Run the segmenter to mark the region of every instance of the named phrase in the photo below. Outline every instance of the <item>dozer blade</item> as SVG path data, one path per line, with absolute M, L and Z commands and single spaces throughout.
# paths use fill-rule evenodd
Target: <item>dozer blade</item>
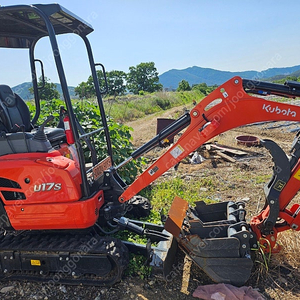
M 253 263 L 250 254 L 250 249 L 254 243 L 254 238 L 253 233 L 249 231 L 248 225 L 245 222 L 245 216 L 244 203 L 225 202 L 207 205 L 202 201 L 196 203 L 196 207 L 192 210 L 186 201 L 176 196 L 169 211 L 167 222 L 165 224 L 165 229 L 173 234 L 182 250 L 213 280 L 219 283 L 229 283 L 237 286 L 241 286 L 249 279 Z
M 172 270 L 173 262 L 174 262 L 177 250 L 177 242 L 173 235 L 168 232 L 164 229 L 164 226 L 137 220 L 128 220 L 133 223 L 143 229 L 145 229 L 146 233 L 150 233 L 150 237 L 146 246 L 140 244 L 134 243 L 127 241 L 121 241 L 124 243 L 131 253 L 134 253 L 143 255 L 149 259 L 149 264 L 152 268 L 152 272 L 158 275 L 162 275 L 166 278 Z M 158 242 L 156 246 L 150 244 L 155 241 Z

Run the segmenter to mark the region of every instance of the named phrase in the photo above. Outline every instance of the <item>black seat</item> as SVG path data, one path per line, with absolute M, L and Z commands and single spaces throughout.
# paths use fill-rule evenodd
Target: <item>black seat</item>
M 22 131 L 29 132 L 33 129 L 30 120 L 30 113 L 28 108 L 26 104 L 18 95 L 14 94 L 10 87 L 6 85 L 0 85 L 0 117 L 4 131 L 11 133 L 14 133 L 18 131 L 22 128 Z
M 54 149 L 53 148 L 48 139 L 40 140 L 34 137 L 34 135 L 28 132 L 22 132 L 10 133 L 0 132 L 0 156 L 10 154 L 22 153 L 43 152 L 48 152 Z
M 28 107 L 22 98 L 13 92 L 9 86 L 5 85 L 0 85 L 0 131 L 4 131 L 7 133 L 15 133 L 19 131 L 35 133 L 37 129 L 33 129 L 30 119 L 30 113 Z M 65 140 L 65 133 L 63 128 L 50 128 L 45 128 L 45 133 L 50 143 L 54 146 Z

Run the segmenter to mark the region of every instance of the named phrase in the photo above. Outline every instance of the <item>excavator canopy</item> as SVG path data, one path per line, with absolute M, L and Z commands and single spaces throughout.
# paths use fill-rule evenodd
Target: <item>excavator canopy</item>
M 19 5 L 3 7 L 0 7 L 0 47 L 5 48 L 30 48 L 32 44 L 37 42 L 41 38 L 50 34 L 48 32 L 49 28 L 49 20 L 53 27 L 56 35 L 67 33 L 74 33 L 84 37 L 93 31 L 92 26 L 77 16 L 58 4 L 37 4 L 32 6 L 24 5 Z

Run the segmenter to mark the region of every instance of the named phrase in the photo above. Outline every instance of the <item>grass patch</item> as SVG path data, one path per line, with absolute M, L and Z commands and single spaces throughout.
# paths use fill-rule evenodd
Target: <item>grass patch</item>
M 185 179 L 178 177 L 176 177 L 171 179 L 167 179 L 153 185 L 143 190 L 141 194 L 149 199 L 150 199 L 154 212 L 147 221 L 152 222 L 157 220 L 158 216 L 157 212 L 167 213 L 176 195 L 187 201 L 192 205 L 197 201 L 203 200 L 208 203 L 212 203 L 211 194 L 216 191 L 218 185 L 214 183 L 211 178 L 195 178 Z M 201 190 L 202 187 L 205 190 Z
M 271 174 L 267 174 L 265 175 L 258 175 L 253 179 L 255 184 L 263 184 L 267 183 L 270 179 L 271 178 Z
M 122 96 L 114 98 L 111 97 L 104 100 L 104 106 L 107 113 L 111 117 L 119 122 L 126 122 L 138 119 L 154 113 L 193 102 L 194 99 L 198 103 L 204 96 L 202 93 L 196 90 L 191 91 L 179 92 L 159 92 L 150 94 L 140 95 L 130 95 Z
M 148 278 L 151 275 L 152 269 L 150 266 L 147 266 L 147 260 L 144 256 L 140 255 L 135 255 L 131 253 L 130 256 L 130 260 L 128 266 L 125 271 L 125 275 L 132 276 L 138 276 L 142 279 Z

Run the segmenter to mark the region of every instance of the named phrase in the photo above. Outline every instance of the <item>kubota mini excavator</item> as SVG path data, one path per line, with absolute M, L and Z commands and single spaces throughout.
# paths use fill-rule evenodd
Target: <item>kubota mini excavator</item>
M 289 158 L 273 140 L 259 141 L 270 153 L 275 164 L 272 178 L 265 186 L 266 203 L 260 214 L 247 223 L 244 202 L 224 202 L 208 205 L 203 202 L 197 202 L 195 207 L 190 207 L 186 201 L 176 196 L 171 207 L 164 227 L 127 219 L 125 215 L 129 208 L 136 207 L 147 212 L 150 204 L 136 194 L 207 141 L 223 132 L 243 125 L 267 121 L 299 121 L 300 107 L 262 99 L 267 95 L 279 95 L 293 98 L 300 95 L 300 83 L 290 81 L 282 85 L 234 77 L 219 87 L 188 112 L 175 121 L 144 145 L 134 151 L 128 159 L 116 166 L 113 161 L 109 131 L 95 68 L 102 64 L 95 64 L 87 35 L 93 31 L 90 25 L 58 4 L 0 6 L 0 48 L 28 49 L 36 109 L 35 115 L 31 121 L 27 104 L 6 85 L 0 85 L 0 225 L 2 232 L 0 239 L 0 268 L 1 278 L 36 280 L 53 280 L 60 283 L 111 284 L 119 280 L 128 261 L 128 251 L 137 251 L 148 255 L 153 266 L 162 267 L 165 274 L 172 269 L 172 257 L 175 251 L 176 241 L 187 255 L 215 281 L 242 285 L 248 280 L 253 265 L 251 257 L 252 250 L 261 247 L 268 253 L 276 246 L 277 233 L 288 229 L 299 230 L 300 218 L 300 205 L 295 203 L 288 210 L 288 205 L 300 188 L 300 136 L 296 135 Z M 78 122 L 73 110 L 56 36 L 70 33 L 81 37 L 86 47 L 101 117 L 102 128 L 86 133 Z M 60 122 L 56 128 L 46 126 L 54 118 L 50 115 L 40 127 L 35 126 L 40 114 L 40 103 L 35 64 L 40 63 L 43 75 L 43 62 L 35 57 L 35 46 L 42 37 L 48 37 L 62 88 L 65 105 L 60 111 Z M 117 173 L 118 169 L 152 149 L 166 139 L 175 135 L 185 129 L 178 141 L 144 172 L 128 187 Z M 159 242 L 156 247 L 136 245 L 113 238 L 108 235 L 124 228 L 148 237 L 152 241 Z M 99 161 L 93 142 L 93 136 L 104 132 L 107 145 L 107 157 Z M 83 143 L 87 144 L 92 156 L 92 166 L 87 168 L 83 153 Z M 11 69 L 5 72 L 19 71 Z

